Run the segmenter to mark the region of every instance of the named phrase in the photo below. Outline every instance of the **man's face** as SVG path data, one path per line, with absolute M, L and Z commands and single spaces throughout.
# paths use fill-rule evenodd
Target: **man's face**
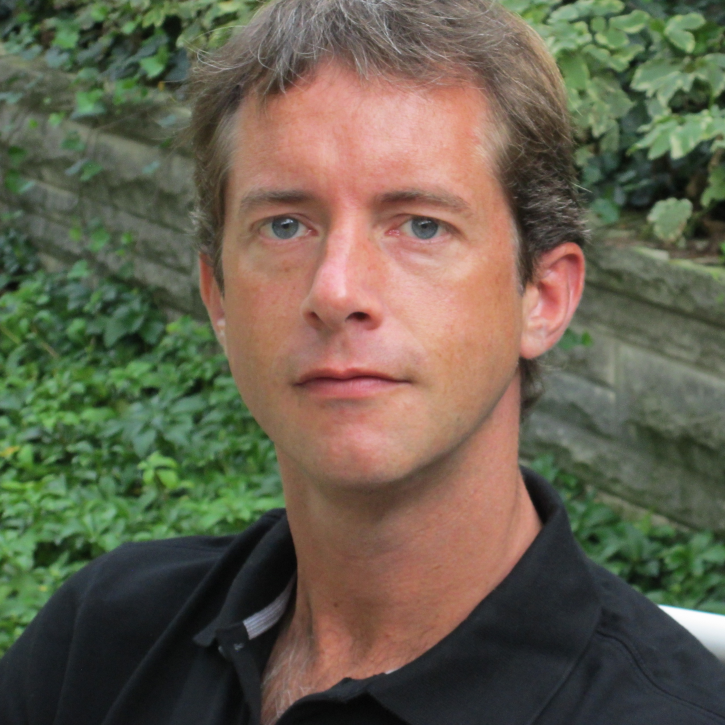
M 409 90 L 384 81 L 365 83 L 343 68 L 327 65 L 309 82 L 271 100 L 263 109 L 252 100 L 237 114 L 237 138 L 227 190 L 222 262 L 225 291 L 211 317 L 222 334 L 232 372 L 245 403 L 274 442 L 283 466 L 316 480 L 351 486 L 376 485 L 406 479 L 484 435 L 493 410 L 514 383 L 522 330 L 522 299 L 519 289 L 513 227 L 505 197 L 481 144 L 489 128 L 485 100 L 473 87 L 455 87 Z

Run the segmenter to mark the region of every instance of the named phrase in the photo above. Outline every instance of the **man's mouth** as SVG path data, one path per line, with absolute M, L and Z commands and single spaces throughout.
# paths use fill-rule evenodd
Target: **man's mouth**
M 302 375 L 296 385 L 309 393 L 323 397 L 336 398 L 363 398 L 389 391 L 407 382 L 381 371 L 372 369 L 356 368 L 337 369 L 327 368 L 321 368 L 309 372 Z

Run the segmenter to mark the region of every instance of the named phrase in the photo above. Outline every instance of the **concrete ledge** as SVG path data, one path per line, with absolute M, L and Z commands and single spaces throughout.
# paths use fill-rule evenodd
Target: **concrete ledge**
M 527 422 L 522 443 L 522 453 L 530 459 L 548 453 L 554 453 L 559 466 L 583 480 L 589 485 L 613 494 L 644 509 L 655 511 L 685 525 L 710 528 L 721 532 L 725 530 L 725 488 L 722 481 L 704 476 L 653 456 L 619 440 L 603 437 L 540 411 L 535 411 Z
M 607 245 L 608 238 L 604 236 L 601 242 L 591 246 L 588 256 L 588 272 L 587 281 L 590 286 L 617 292 L 626 297 L 648 302 L 658 307 L 682 313 L 690 317 L 722 326 L 725 315 L 725 268 L 708 267 L 685 260 L 666 260 L 660 251 L 636 246 L 625 248 Z

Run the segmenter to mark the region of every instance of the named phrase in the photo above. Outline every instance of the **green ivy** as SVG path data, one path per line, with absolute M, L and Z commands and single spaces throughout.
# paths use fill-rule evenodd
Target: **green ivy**
M 578 0 L 564 4 L 559 0 L 503 0 L 506 5 L 522 15 L 545 39 L 564 76 L 576 125 L 579 144 L 577 158 L 583 185 L 590 195 L 592 209 L 605 224 L 617 221 L 623 208 L 647 210 L 653 236 L 666 243 L 678 243 L 698 232 L 705 233 L 708 219 L 725 219 L 725 107 L 722 100 L 725 89 L 725 12 L 719 3 L 625 2 L 618 0 Z
M 7 50 L 31 58 L 42 55 L 49 66 L 75 72 L 83 81 L 100 86 L 78 93 L 76 116 L 101 114 L 105 109 L 101 99 L 105 90 L 121 102 L 144 94 L 144 85 L 162 82 L 180 83 L 186 79 L 189 68 L 188 49 L 203 50 L 216 47 L 227 38 L 232 28 L 246 21 L 258 4 L 257 0 L 117 0 L 56 0 L 49 2 L 42 0 L 0 2 L 0 34 Z M 7 10 L 2 18 L 3 5 Z

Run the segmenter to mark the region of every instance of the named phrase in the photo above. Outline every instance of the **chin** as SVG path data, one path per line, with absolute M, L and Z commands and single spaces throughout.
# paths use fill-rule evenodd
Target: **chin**
M 376 493 L 385 490 L 391 490 L 403 484 L 431 462 L 430 447 L 428 447 L 426 456 L 407 441 L 407 445 L 399 447 L 391 446 L 389 439 L 382 441 L 376 436 L 377 440 L 364 445 L 362 441 L 340 443 L 318 447 L 307 447 L 300 456 L 296 457 L 297 463 L 310 479 L 327 488 L 333 487 L 339 491 Z

